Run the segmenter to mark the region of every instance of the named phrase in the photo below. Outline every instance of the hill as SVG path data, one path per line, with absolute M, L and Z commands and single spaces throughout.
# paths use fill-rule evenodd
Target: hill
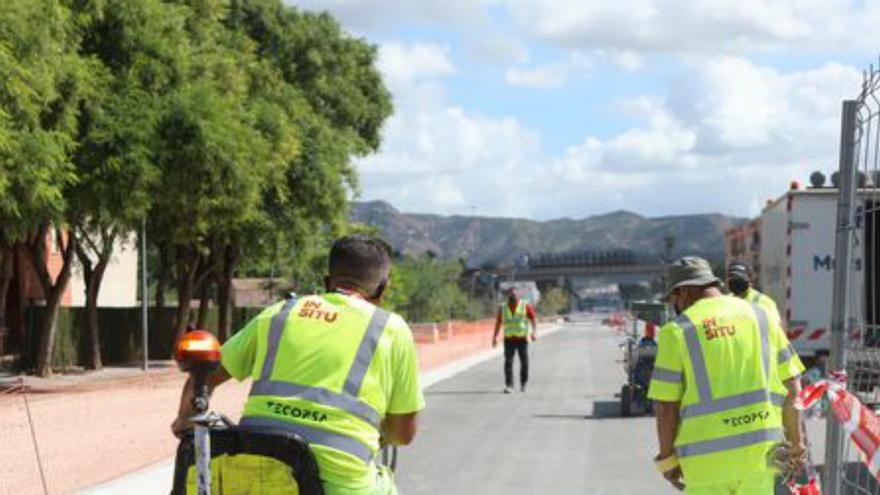
M 743 220 L 719 214 L 709 214 L 648 218 L 624 210 L 580 219 L 562 219 L 540 222 L 527 219 L 432 215 L 402 213 L 384 201 L 352 203 L 351 220 L 376 226 L 384 237 L 400 252 L 415 254 L 430 251 L 443 258 L 464 258 L 472 266 L 488 263 L 506 266 L 523 253 L 558 252 L 589 250 L 630 249 L 641 259 L 658 259 L 665 253 L 667 238 L 674 238 L 673 254 L 697 254 L 717 261 L 724 258 L 724 232 Z

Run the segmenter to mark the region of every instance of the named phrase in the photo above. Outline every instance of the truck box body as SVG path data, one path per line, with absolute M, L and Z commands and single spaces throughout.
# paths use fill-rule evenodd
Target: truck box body
M 805 191 L 792 190 L 765 208 L 762 214 L 760 258 L 759 288 L 776 301 L 790 340 L 801 357 L 816 358 L 828 354 L 830 340 L 829 336 L 832 302 L 837 203 L 838 198 L 837 189 L 813 189 Z M 854 264 L 858 269 L 850 285 L 853 290 L 851 301 L 864 301 L 864 273 L 862 259 L 864 244 L 856 246 L 853 255 Z M 865 306 L 857 303 L 853 308 Z

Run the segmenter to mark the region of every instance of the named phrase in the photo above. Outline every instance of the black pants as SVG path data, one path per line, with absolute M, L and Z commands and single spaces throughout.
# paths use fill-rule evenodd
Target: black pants
M 528 341 L 525 339 L 504 339 L 504 362 L 505 384 L 509 387 L 513 387 L 513 368 L 514 354 L 518 353 L 520 361 L 520 384 L 525 385 L 528 380 L 529 363 L 528 356 Z

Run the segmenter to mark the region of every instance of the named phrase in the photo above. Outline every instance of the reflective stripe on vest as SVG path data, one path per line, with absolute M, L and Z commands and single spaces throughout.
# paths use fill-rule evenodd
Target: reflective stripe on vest
M 752 298 L 751 302 L 754 304 L 759 304 L 761 299 L 762 294 L 760 292 L 756 291 L 753 292 L 755 292 L 753 297 Z
M 654 380 L 675 384 L 680 384 L 683 380 L 683 374 L 680 372 L 678 372 L 659 367 L 655 367 L 653 370 L 651 379 Z
M 371 406 L 358 398 L 364 377 L 375 354 L 379 341 L 390 316 L 388 312 L 377 307 L 371 317 L 347 377 L 341 393 L 318 387 L 314 387 L 286 381 L 272 380 L 271 375 L 274 368 L 283 332 L 290 312 L 297 303 L 297 298 L 291 298 L 271 320 L 266 359 L 263 364 L 260 379 L 254 382 L 249 396 L 275 396 L 300 399 L 341 410 L 361 419 L 377 430 L 381 429 L 381 415 Z M 302 425 L 264 418 L 247 417 L 242 420 L 243 425 L 248 418 L 248 424 L 258 420 L 289 424 L 296 428 L 286 428 L 292 431 L 296 429 L 306 432 L 299 435 L 311 443 L 337 449 L 370 462 L 373 455 L 369 448 L 355 439 Z M 341 437 L 348 440 L 344 442 L 334 437 Z M 367 457 L 363 454 L 364 450 L 370 453 Z M 359 447 L 349 449 L 353 444 Z
M 771 428 L 709 440 L 697 442 L 681 446 L 676 448 L 676 455 L 680 458 L 723 452 L 770 441 L 781 441 L 785 438 L 780 428 Z
M 697 387 L 698 397 L 697 403 L 682 407 L 680 415 L 683 420 L 722 412 L 742 407 L 769 402 L 775 406 L 782 406 L 786 397 L 773 392 L 766 388 L 717 399 L 712 398 L 711 382 L 696 327 L 687 315 L 682 314 L 674 321 L 683 331 Z M 725 437 L 682 445 L 676 448 L 677 456 L 684 457 L 733 449 L 772 440 L 758 431 L 745 434 Z M 762 365 L 766 383 L 769 387 L 770 375 L 770 364 L 769 324 L 765 310 L 756 304 L 751 304 L 758 322 L 762 355 Z M 776 432 L 782 436 L 781 430 L 768 428 L 767 432 Z
M 257 430 L 279 430 L 284 432 L 293 433 L 305 440 L 310 444 L 332 448 L 349 454 L 369 465 L 373 460 L 375 455 L 369 447 L 359 441 L 347 436 L 312 427 L 298 423 L 291 423 L 286 421 L 262 417 L 247 416 L 241 419 L 240 425 L 245 428 Z
M 791 360 L 792 356 L 795 355 L 795 351 L 792 345 L 790 343 L 789 346 L 779 351 L 778 356 L 778 363 L 782 364 L 787 362 Z

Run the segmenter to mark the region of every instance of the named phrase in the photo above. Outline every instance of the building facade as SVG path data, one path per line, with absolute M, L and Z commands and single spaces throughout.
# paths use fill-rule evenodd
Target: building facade
M 761 273 L 760 269 L 761 233 L 761 219 L 757 218 L 725 232 L 725 268 L 735 261 L 748 263 L 752 267 L 753 273 L 757 274 Z M 755 282 L 760 286 L 760 280 Z

